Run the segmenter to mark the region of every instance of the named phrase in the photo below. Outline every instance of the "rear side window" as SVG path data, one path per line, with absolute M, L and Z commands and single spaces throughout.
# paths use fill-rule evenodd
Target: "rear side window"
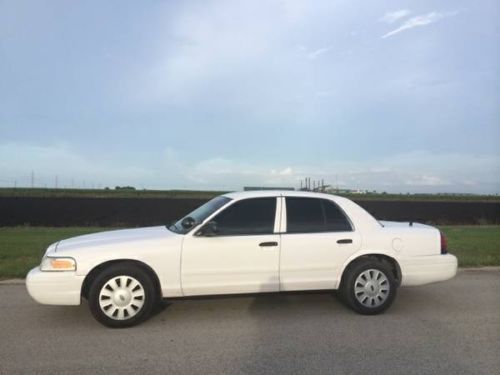
M 348 231 L 352 231 L 352 228 L 344 213 L 340 209 L 334 202 L 326 200 L 321 200 L 325 211 L 326 227 L 327 231 L 337 232 Z
M 287 224 L 287 232 L 290 233 L 319 232 L 324 231 L 324 217 L 320 199 L 300 198 L 286 198 Z
M 274 231 L 274 226 L 276 210 L 276 197 L 262 198 L 247 199 L 239 201 L 230 206 L 215 217 L 213 221 L 216 221 L 217 231 L 217 235 L 245 235 L 272 234 Z
M 352 227 L 342 211 L 338 208 L 336 204 L 330 201 L 324 199 L 310 198 L 292 198 L 286 198 L 287 222 L 287 233 L 304 233 L 327 232 L 331 232 L 352 231 Z

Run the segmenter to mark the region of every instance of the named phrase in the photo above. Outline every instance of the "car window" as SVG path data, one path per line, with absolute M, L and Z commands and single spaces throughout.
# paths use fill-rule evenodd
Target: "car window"
M 187 217 L 192 217 L 197 224 L 202 222 L 220 208 L 232 200 L 227 197 L 223 196 L 219 196 L 212 199 L 182 218 L 172 225 L 167 228 L 174 232 L 182 234 L 189 232 L 193 228 L 183 228 L 182 223 L 183 219 Z
M 326 232 L 348 231 L 352 230 L 351 226 L 344 214 L 335 203 L 324 199 L 291 197 L 286 199 L 287 223 L 287 233 L 303 233 Z
M 258 198 L 241 200 L 235 203 L 224 210 L 213 219 L 216 223 L 217 231 L 217 235 L 241 235 L 272 234 L 274 231 L 274 227 L 276 208 L 276 197 Z
M 333 202 L 326 199 L 322 201 L 325 212 L 326 226 L 327 231 L 337 232 L 348 231 L 353 231 L 350 223 L 340 208 Z
M 325 221 L 322 207 L 320 199 L 302 198 L 292 198 L 286 198 L 287 226 L 287 233 L 323 232 L 325 229 Z

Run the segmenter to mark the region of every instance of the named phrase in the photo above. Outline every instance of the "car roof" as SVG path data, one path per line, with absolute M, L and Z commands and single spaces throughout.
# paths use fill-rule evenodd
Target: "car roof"
M 338 196 L 330 194 L 306 191 L 279 190 L 254 190 L 256 191 L 251 191 L 233 192 L 224 194 L 226 197 L 237 200 L 244 199 L 260 197 L 276 197 L 280 196 L 291 197 L 301 197 L 322 198 L 331 199 Z

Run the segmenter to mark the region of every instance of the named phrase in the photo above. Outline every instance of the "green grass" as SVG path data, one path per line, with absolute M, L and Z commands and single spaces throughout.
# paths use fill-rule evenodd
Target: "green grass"
M 75 198 L 179 198 L 208 199 L 224 193 L 223 191 L 174 190 L 151 190 L 142 189 L 133 190 L 123 189 L 115 190 L 114 188 L 108 189 L 74 189 L 62 188 L 58 189 L 50 188 L 0 188 L 0 197 L 39 197 L 54 198 L 58 197 Z M 411 201 L 450 201 L 485 202 L 500 202 L 500 195 L 469 195 L 447 194 L 396 194 L 374 193 L 360 194 L 346 193 L 337 194 L 357 201 L 370 200 Z
M 17 278 L 24 278 L 27 272 L 32 268 L 39 264 L 42 257 L 45 251 L 49 245 L 62 239 L 94 232 L 106 230 L 111 228 L 71 227 L 63 228 L 28 227 L 0 227 L 0 279 Z
M 24 278 L 29 269 L 39 264 L 42 256 L 46 249 L 50 244 L 62 239 L 84 234 L 106 230 L 110 230 L 114 228 L 69 227 L 65 228 L 23 227 L 2 227 L 0 231 L 0 279 L 17 278 Z M 461 267 L 492 266 L 500 266 L 500 226 L 441 226 L 440 229 L 444 231 L 448 237 L 449 251 L 457 256 Z
M 221 194 L 226 193 L 221 191 L 208 191 L 186 190 L 142 190 L 122 189 L 118 190 L 112 189 L 71 189 L 63 188 L 59 189 L 47 188 L 0 188 L 0 197 L 15 197 L 19 198 L 26 197 L 61 198 L 181 198 L 204 199 L 209 199 Z
M 488 225 L 482 226 L 440 226 L 440 228 L 446 235 L 448 239 L 448 247 L 449 251 L 458 257 L 460 267 L 465 267 L 494 266 L 500 266 L 500 226 Z

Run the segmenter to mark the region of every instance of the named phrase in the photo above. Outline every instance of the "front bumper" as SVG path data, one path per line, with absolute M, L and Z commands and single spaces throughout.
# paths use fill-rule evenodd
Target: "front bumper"
M 402 274 L 402 286 L 409 286 L 422 285 L 447 280 L 453 278 L 457 272 L 457 259 L 454 255 L 448 254 L 443 255 L 421 256 L 405 258 L 399 260 Z
M 75 272 L 42 272 L 37 266 L 29 272 L 26 278 L 26 286 L 29 294 L 35 301 L 42 304 L 57 305 L 79 305 L 81 302 L 81 290 L 84 279 L 84 276 L 77 276 Z

